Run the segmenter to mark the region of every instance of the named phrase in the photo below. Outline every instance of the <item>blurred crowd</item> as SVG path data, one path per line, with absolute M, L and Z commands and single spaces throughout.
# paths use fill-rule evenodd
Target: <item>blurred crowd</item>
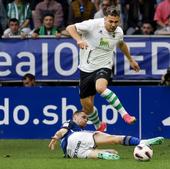
M 100 18 L 105 16 L 105 12 L 108 6 L 115 6 L 120 9 L 121 15 L 121 22 L 120 24 L 124 31 L 125 35 L 151 35 L 155 34 L 160 35 L 170 35 L 170 0 L 0 0 L 0 36 L 4 38 L 15 36 L 19 36 L 23 38 L 29 37 L 36 38 L 41 35 L 53 35 L 59 37 L 62 35 L 68 35 L 65 29 L 67 25 L 93 18 Z

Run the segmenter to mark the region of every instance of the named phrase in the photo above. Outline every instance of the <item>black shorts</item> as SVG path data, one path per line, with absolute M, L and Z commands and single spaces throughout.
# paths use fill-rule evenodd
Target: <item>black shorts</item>
M 96 90 L 95 85 L 97 79 L 102 78 L 106 79 L 109 82 L 111 75 L 111 69 L 106 68 L 102 68 L 100 69 L 99 69 L 91 73 L 84 72 L 80 70 L 80 98 L 85 98 L 89 96 L 92 96 L 96 94 Z

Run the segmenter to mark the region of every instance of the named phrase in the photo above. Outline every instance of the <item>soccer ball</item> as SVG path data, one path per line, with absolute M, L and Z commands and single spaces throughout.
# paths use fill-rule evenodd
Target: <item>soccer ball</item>
M 136 146 L 134 150 L 134 153 L 133 154 L 135 159 L 141 161 L 147 161 L 151 159 L 153 155 L 153 151 L 151 147 L 151 146 L 144 144 L 140 144 Z

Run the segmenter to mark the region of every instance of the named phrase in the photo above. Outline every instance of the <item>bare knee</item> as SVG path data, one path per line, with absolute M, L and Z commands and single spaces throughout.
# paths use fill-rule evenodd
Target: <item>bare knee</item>
M 106 90 L 108 83 L 106 79 L 98 79 L 96 82 L 95 88 L 96 86 L 96 91 L 100 94 L 104 92 Z
M 96 86 L 96 90 L 100 95 L 102 93 L 106 90 L 106 86 Z

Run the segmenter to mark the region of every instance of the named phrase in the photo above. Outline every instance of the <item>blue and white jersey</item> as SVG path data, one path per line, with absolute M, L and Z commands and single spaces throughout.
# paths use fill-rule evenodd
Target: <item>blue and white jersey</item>
M 60 141 L 61 141 L 61 144 L 60 145 L 65 155 L 66 155 L 67 140 L 68 138 L 73 132 L 82 131 L 83 129 L 79 126 L 72 120 L 67 120 L 69 121 L 64 122 L 61 128 L 64 128 L 68 130 L 68 132 L 62 137 Z

